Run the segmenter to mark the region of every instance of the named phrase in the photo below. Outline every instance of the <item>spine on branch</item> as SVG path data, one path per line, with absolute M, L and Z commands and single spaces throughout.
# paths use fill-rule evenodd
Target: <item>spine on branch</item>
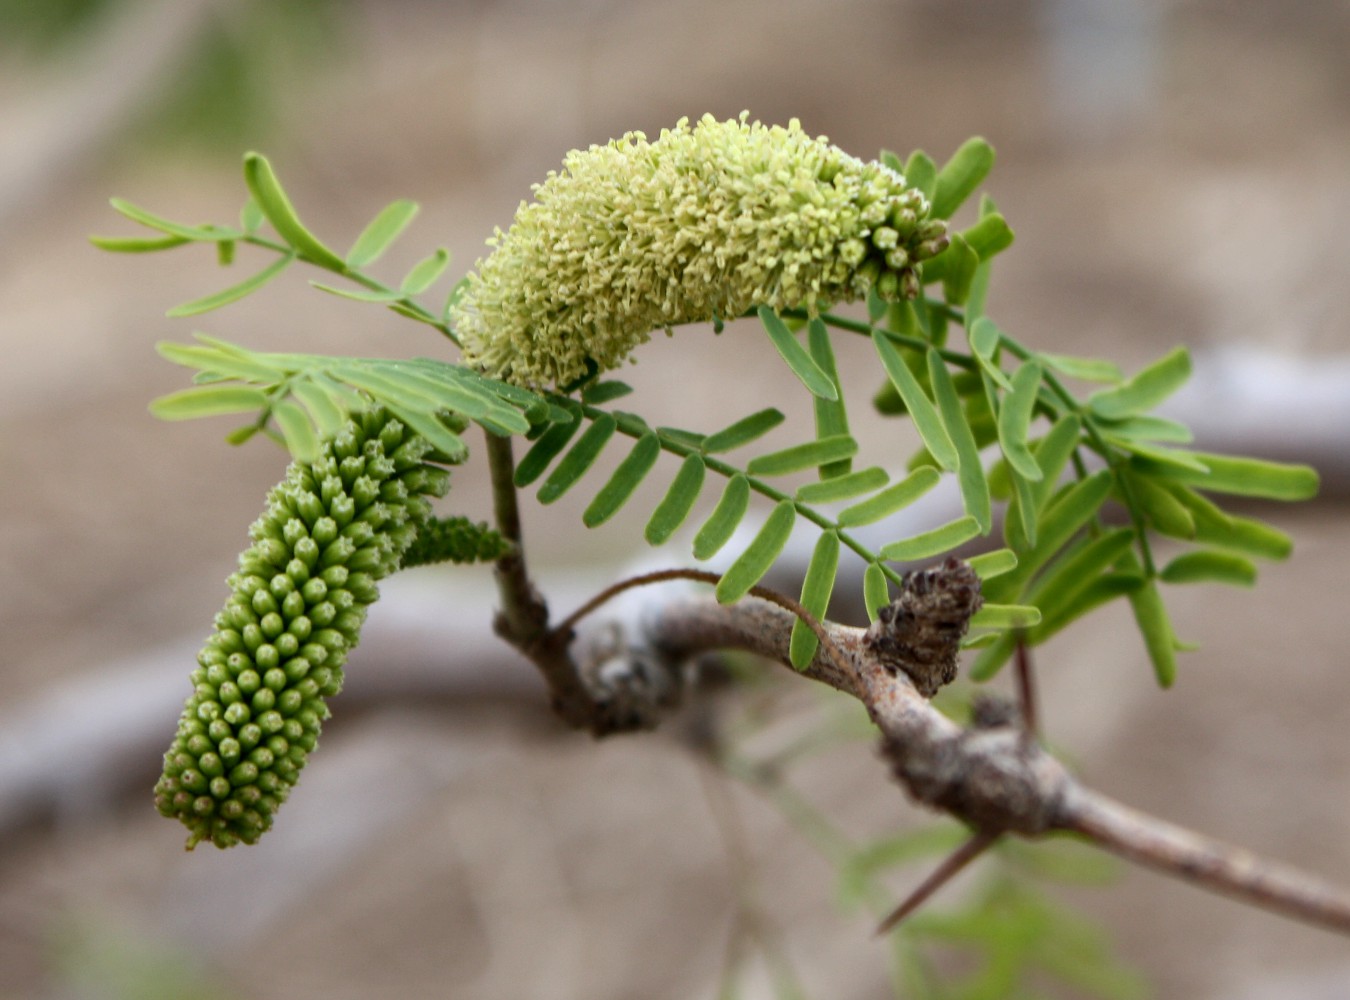
M 888 301 L 919 294 L 919 264 L 947 246 L 946 223 L 929 217 L 930 203 L 900 173 L 878 162 L 864 162 L 805 132 L 794 118 L 786 128 L 766 126 L 742 117 L 722 123 L 706 115 L 692 128 L 685 118 L 650 143 L 640 131 L 567 156 L 562 169 L 533 187 L 534 201 L 521 204 L 507 233 L 497 230 L 452 313 L 467 359 L 495 377 L 529 386 L 565 385 L 587 372 L 589 360 L 603 371 L 617 366 L 655 330 L 692 322 L 735 318 L 753 307 L 821 309 L 863 297 L 872 286 Z
M 227 580 L 232 592 L 199 656 L 189 696 L 154 795 L 160 813 L 180 819 L 189 830 L 188 848 L 206 840 L 222 848 L 255 841 L 271 826 L 274 812 L 289 794 L 329 712 L 325 699 L 341 690 L 346 655 L 357 644 L 368 606 L 378 598 L 377 582 L 395 570 L 431 511 L 427 497 L 444 495 L 449 472 L 423 462 L 432 446 L 383 410 L 356 415 L 312 463 L 292 463 L 284 480 L 269 493 L 266 510 L 249 530 L 254 543 L 240 556 L 239 570 Z

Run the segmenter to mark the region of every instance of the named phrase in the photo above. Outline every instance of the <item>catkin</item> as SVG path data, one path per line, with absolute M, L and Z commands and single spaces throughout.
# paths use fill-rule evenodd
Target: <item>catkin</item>
M 256 841 L 272 824 L 274 812 L 288 796 L 329 712 L 325 699 L 341 690 L 346 655 L 357 644 L 368 606 L 378 598 L 377 581 L 394 571 L 431 509 L 427 497 L 443 495 L 449 483 L 446 470 L 423 463 L 431 445 L 382 410 L 356 415 L 313 462 L 293 462 L 284 480 L 268 494 L 266 510 L 250 529 L 253 544 L 240 556 L 238 571 L 227 580 L 232 592 L 199 656 L 188 698 L 154 795 L 160 813 L 181 820 L 189 831 L 188 848 L 206 840 L 222 848 Z
M 900 173 L 878 162 L 865 162 L 805 133 L 795 119 L 786 128 L 765 126 L 742 117 L 721 123 L 708 115 L 691 127 L 685 118 L 651 143 L 638 131 L 604 145 L 569 153 L 561 169 L 533 188 L 533 202 L 522 202 L 507 233 L 496 231 L 451 314 L 469 361 L 496 378 L 531 387 L 564 386 L 589 370 L 588 360 L 603 371 L 617 366 L 654 331 L 692 322 L 737 318 L 752 307 L 803 308 L 812 314 L 837 302 L 859 300 L 872 288 L 889 301 L 919 293 L 919 263 L 946 248 L 946 223 L 929 218 L 931 204 Z

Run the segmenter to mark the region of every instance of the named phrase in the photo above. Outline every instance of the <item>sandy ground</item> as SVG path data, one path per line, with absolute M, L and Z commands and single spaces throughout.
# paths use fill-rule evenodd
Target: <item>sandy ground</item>
M 1315 359 L 1346 354 L 1350 128 L 1350 18 L 1343 4 L 1154 3 L 1096 11 L 1093 4 L 651 2 L 365 6 L 339 68 L 282 101 L 289 132 L 268 147 L 312 226 L 341 244 L 390 198 L 416 197 L 425 211 L 387 262 L 390 276 L 442 243 L 462 268 L 566 149 L 708 111 L 802 122 L 856 153 L 923 146 L 941 159 L 969 134 L 985 134 L 1001 153 L 991 188 L 1019 237 L 997 273 L 991 309 L 1004 327 L 1049 350 L 1110 354 L 1129 368 L 1172 346 L 1254 345 Z M 222 997 L 713 997 L 739 904 L 753 891 L 811 996 L 885 996 L 885 958 L 863 914 L 838 912 L 833 871 L 769 803 L 713 774 L 688 745 L 692 721 L 655 736 L 592 743 L 553 727 L 540 698 L 486 706 L 393 707 L 334 722 L 275 834 L 256 849 L 182 854 L 180 830 L 154 816 L 147 799 L 72 802 L 59 820 L 0 843 L 0 997 L 151 996 L 131 983 L 141 965 L 214 977 Z M 0 238 L 0 556 L 1 718 L 11 719 L 53 687 L 204 634 L 246 527 L 284 463 L 266 445 L 227 450 L 220 425 L 158 425 L 144 411 L 148 398 L 182 385 L 182 373 L 154 358 L 153 343 L 201 329 L 260 347 L 362 353 L 435 353 L 441 346 L 401 319 L 316 294 L 293 275 L 226 311 L 184 322 L 163 319 L 164 308 L 222 285 L 212 261 L 188 251 L 146 259 L 97 255 L 83 241 L 88 232 L 126 231 L 105 204 L 116 193 L 175 218 L 230 219 L 243 197 L 236 166 L 125 150 L 94 159 Z M 1048 733 L 1090 780 L 1128 802 L 1350 883 L 1350 707 L 1343 569 L 1350 518 L 1331 500 L 1301 509 L 1259 509 L 1297 539 L 1293 561 L 1266 569 L 1255 592 L 1186 588 L 1170 598 L 1179 631 L 1202 644 L 1167 694 L 1154 688 L 1127 616 L 1116 609 L 1066 634 L 1040 657 Z M 1350 996 L 1350 955 L 1344 941 L 1133 871 L 1111 888 L 1067 891 L 1163 997 L 1312 998 Z M 651 345 L 630 375 L 672 419 L 695 412 L 709 427 L 793 389 L 735 329 L 716 342 L 699 330 Z M 919 823 L 860 741 L 810 761 L 793 778 L 853 836 L 874 836 Z M 526 515 L 545 580 L 579 564 L 630 558 L 621 528 L 586 535 L 574 500 Z M 773 697 L 778 739 L 814 718 L 819 695 L 788 692 Z M 487 515 L 480 468 L 456 475 L 457 510 Z M 721 698 L 715 717 L 738 718 L 745 703 Z M 893 425 L 881 425 L 867 446 L 889 447 Z M 771 996 L 761 970 L 745 995 Z M 0 95 L 32 96 L 12 77 Z M 154 776 L 154 756 L 126 764 Z

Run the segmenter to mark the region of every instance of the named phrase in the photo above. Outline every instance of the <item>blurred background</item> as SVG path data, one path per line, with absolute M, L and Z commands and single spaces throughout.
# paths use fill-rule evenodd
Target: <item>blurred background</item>
M 1110 356 L 1130 370 L 1181 342 L 1213 373 L 1186 402 L 1206 445 L 1318 463 L 1327 487 L 1315 504 L 1251 509 L 1295 536 L 1293 560 L 1264 569 L 1257 589 L 1171 588 L 1176 628 L 1202 648 L 1184 656 L 1176 689 L 1158 692 L 1126 609 L 1112 608 L 1061 637 L 1040 656 L 1046 733 L 1090 782 L 1131 804 L 1350 884 L 1350 625 L 1344 612 L 1350 417 L 1350 6 L 1342 0 L 997 0 L 665 0 L 436 3 L 425 0 L 0 0 L 0 996 L 20 998 L 714 997 L 751 926 L 772 961 L 746 962 L 743 996 L 769 996 L 779 960 L 811 997 L 886 997 L 888 960 L 865 911 L 837 907 L 836 872 L 769 796 L 725 778 L 699 751 L 709 728 L 738 720 L 769 745 L 788 745 L 833 705 L 792 685 L 704 703 L 659 734 L 594 743 L 553 723 L 539 683 L 489 636 L 490 576 L 484 569 L 422 570 L 391 580 L 301 788 L 257 848 L 183 853 L 183 830 L 155 815 L 148 795 L 226 576 L 285 458 L 265 443 L 228 449 L 222 423 L 157 424 L 145 403 L 186 383 L 152 346 L 202 330 L 263 349 L 450 356 L 432 332 L 381 310 L 316 294 L 295 272 L 241 303 L 190 321 L 165 319 L 165 309 L 238 280 L 197 247 L 142 258 L 100 254 L 86 236 L 133 234 L 106 202 L 118 195 L 176 220 L 231 223 L 242 203 L 241 153 L 266 150 L 312 229 L 341 248 L 392 198 L 418 199 L 423 214 L 376 270 L 392 279 L 439 244 L 451 249 L 456 277 L 568 149 L 702 115 L 789 119 L 861 156 L 923 147 L 941 163 L 968 135 L 985 135 L 1000 155 L 988 187 L 1019 236 L 996 270 L 989 308 L 1003 327 L 1037 348 Z M 1167 998 L 1329 998 L 1350 992 L 1345 942 L 1140 871 L 1122 871 L 1110 887 L 1055 890 L 1113 936 L 1116 955 Z M 733 328 L 717 341 L 696 330 L 650 345 L 624 377 L 657 398 L 658 417 L 711 429 L 794 390 L 757 341 Z M 814 753 L 791 773 L 794 786 L 859 840 L 925 823 L 887 781 L 865 739 Z M 541 580 L 563 612 L 639 553 L 621 526 L 585 534 L 581 492 L 548 509 L 526 507 L 526 529 Z M 481 468 L 455 473 L 454 511 L 489 516 Z M 900 425 L 883 423 L 871 443 L 890 448 Z M 908 868 L 890 882 L 899 893 L 921 874 Z

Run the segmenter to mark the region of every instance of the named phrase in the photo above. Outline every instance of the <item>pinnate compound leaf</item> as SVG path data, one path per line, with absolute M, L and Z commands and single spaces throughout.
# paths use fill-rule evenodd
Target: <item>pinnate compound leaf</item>
M 591 424 L 557 465 L 541 487 L 537 496 L 540 503 L 549 504 L 563 496 L 592 466 L 616 430 L 617 422 L 613 415 L 604 414 Z
M 276 231 L 300 256 L 322 267 L 340 273 L 345 270 L 345 264 L 337 255 L 318 240 L 301 222 L 267 159 L 259 153 L 247 153 L 244 160 L 245 181 L 260 209 Z
M 1150 579 L 1142 587 L 1129 593 L 1128 597 L 1138 626 L 1144 639 L 1146 648 L 1159 686 L 1167 689 L 1174 683 L 1177 668 L 1176 657 L 1177 640 L 1156 583 Z
M 1105 533 L 1098 537 L 1070 547 L 1054 560 L 1027 591 L 1026 598 L 1044 610 L 1047 617 L 1057 617 L 1060 608 L 1070 603 L 1078 593 L 1095 579 L 1108 571 L 1129 550 L 1135 539 L 1133 529 L 1119 528 Z
M 974 517 L 968 514 L 960 518 L 939 527 L 904 540 L 886 545 L 881 549 L 880 554 L 884 559 L 901 562 L 924 559 L 944 553 L 980 535 L 980 525 Z
M 836 532 L 827 530 L 818 539 L 806 572 L 800 598 L 801 605 L 820 621 L 825 618 L 837 574 L 840 543 Z M 812 661 L 819 644 L 818 636 L 799 618 L 794 624 L 790 638 L 789 661 L 796 670 L 803 670 Z
M 977 522 L 981 534 L 987 534 L 992 528 L 992 506 L 990 490 L 981 462 L 978 447 L 945 363 L 935 349 L 930 348 L 928 354 L 928 366 L 934 394 L 945 430 L 958 455 L 957 478 L 966 511 Z
M 955 470 L 958 464 L 957 451 L 945 428 L 936 408 L 890 340 L 880 330 L 873 330 L 872 337 L 874 346 L 893 385 L 903 401 L 926 448 L 936 462 L 944 469 Z
M 579 428 L 581 423 L 580 417 L 575 414 L 572 420 L 556 422 L 550 425 L 525 454 L 517 465 L 514 475 L 514 485 L 519 488 L 525 487 L 537 480 L 567 445 Z
M 272 415 L 281 432 L 289 452 L 296 461 L 303 462 L 313 461 L 319 453 L 319 439 L 307 414 L 300 405 L 290 400 L 282 400 L 273 407 Z
M 450 259 L 448 251 L 439 247 L 435 252 L 420 262 L 411 269 L 400 285 L 400 290 L 405 296 L 418 295 L 431 286 L 441 275 L 448 265 Z
M 776 349 L 787 365 L 812 395 L 826 400 L 837 401 L 839 396 L 835 383 L 816 363 L 779 316 L 767 306 L 759 306 L 758 315 Z
M 594 528 L 611 518 L 625 503 L 652 468 L 660 454 L 660 440 L 654 432 L 648 432 L 639 439 L 629 454 L 615 470 L 611 477 L 583 513 L 583 523 L 589 528 Z
M 1184 486 L 1173 486 L 1169 491 L 1191 512 L 1195 525 L 1193 540 L 1200 543 L 1266 559 L 1283 560 L 1292 552 L 1292 540 L 1287 534 L 1259 520 L 1226 513 L 1205 497 Z
M 998 434 L 1001 447 L 1012 469 L 1021 477 L 1030 481 L 1039 481 L 1043 474 L 1034 456 L 1027 446 L 1027 436 L 1043 372 L 1039 365 L 1031 361 L 1020 366 L 1012 378 L 1012 389 L 1003 400 L 998 412 Z
M 730 425 L 722 430 L 709 435 L 703 439 L 701 450 L 706 454 L 714 454 L 729 451 L 754 441 L 782 423 L 785 418 L 783 412 L 771 407 L 759 411 Z
M 239 283 L 221 291 L 174 307 L 167 312 L 167 316 L 177 318 L 201 314 L 240 300 L 265 285 L 287 268 L 295 259 L 294 255 L 288 254 L 278 258 L 267 267 Z
M 1257 573 L 1256 566 L 1249 560 L 1239 555 L 1207 549 L 1201 549 L 1180 555 L 1171 560 L 1160 572 L 1160 579 L 1168 583 L 1218 582 L 1234 586 L 1249 587 L 1254 585 Z
M 160 355 L 173 363 L 215 375 L 269 384 L 278 380 L 284 375 L 284 370 L 267 364 L 264 356 L 256 358 L 249 354 L 222 350 L 214 346 L 185 344 L 170 342 L 159 342 L 155 348 Z
M 693 544 L 693 555 L 700 561 L 708 559 L 725 545 L 743 518 L 748 508 L 750 490 L 747 478 L 740 473 L 729 480 L 719 501 L 711 514 L 696 534 Z
M 867 468 L 818 482 L 804 484 L 796 490 L 796 498 L 804 503 L 821 504 L 849 499 L 869 493 L 886 485 L 890 479 L 888 473 L 880 467 L 872 466 Z
M 1152 415 L 1139 415 L 1122 420 L 1105 423 L 1101 429 L 1113 439 L 1123 439 L 1181 444 L 1189 444 L 1194 438 L 1193 432 L 1185 425 L 1169 419 Z
M 836 363 L 827 326 L 819 317 L 813 317 L 808 323 L 808 350 L 813 360 L 835 386 L 837 398 L 832 400 L 813 395 L 813 405 L 817 438 L 825 438 L 849 434 L 849 424 Z M 851 460 L 843 460 L 825 463 L 820 466 L 820 477 L 827 480 L 851 472 Z
M 934 218 L 949 219 L 961 204 L 971 195 L 992 169 L 995 158 L 994 150 L 983 138 L 974 137 L 964 142 L 936 175 L 932 198 L 931 213 Z
M 401 292 L 387 289 L 344 288 L 329 285 L 312 279 L 309 284 L 316 289 L 327 293 L 351 300 L 360 302 L 382 304 L 393 304 L 403 297 Z
M 401 199 L 391 203 L 381 210 L 362 232 L 347 253 L 346 262 L 350 268 L 362 268 L 378 259 L 396 240 L 419 212 L 419 205 L 411 200 Z
M 869 563 L 864 573 L 863 589 L 865 606 L 870 621 L 875 621 L 879 609 L 890 604 L 889 587 L 884 570 L 879 563 Z
M 1179 347 L 1146 367 L 1118 386 L 1095 393 L 1087 399 L 1087 404 L 1094 413 L 1105 419 L 1119 419 L 1148 411 L 1154 408 L 1184 384 L 1191 374 L 1190 356 L 1184 347 Z
M 649 545 L 663 544 L 685 520 L 701 492 L 706 472 L 704 461 L 699 455 L 693 454 L 687 456 L 672 482 L 665 496 L 653 513 L 646 526 L 644 536 Z
M 150 412 L 159 419 L 175 421 L 233 413 L 256 411 L 269 404 L 268 396 L 260 389 L 246 386 L 213 384 L 184 389 L 158 398 L 149 405 Z
M 728 569 L 716 586 L 715 595 L 719 603 L 728 604 L 738 600 L 763 578 L 781 553 L 791 533 L 796 517 L 795 507 L 791 501 L 783 500 L 776 505 L 753 540 Z
M 846 434 L 815 440 L 756 457 L 747 464 L 747 473 L 758 476 L 774 476 L 785 475 L 848 459 L 857 453 L 858 445 L 855 439 Z
M 839 514 L 838 523 L 841 527 L 851 527 L 869 524 L 882 520 L 913 503 L 938 484 L 941 477 L 940 472 L 931 466 L 925 466 L 918 469 L 903 480 L 867 499 L 845 509 Z

